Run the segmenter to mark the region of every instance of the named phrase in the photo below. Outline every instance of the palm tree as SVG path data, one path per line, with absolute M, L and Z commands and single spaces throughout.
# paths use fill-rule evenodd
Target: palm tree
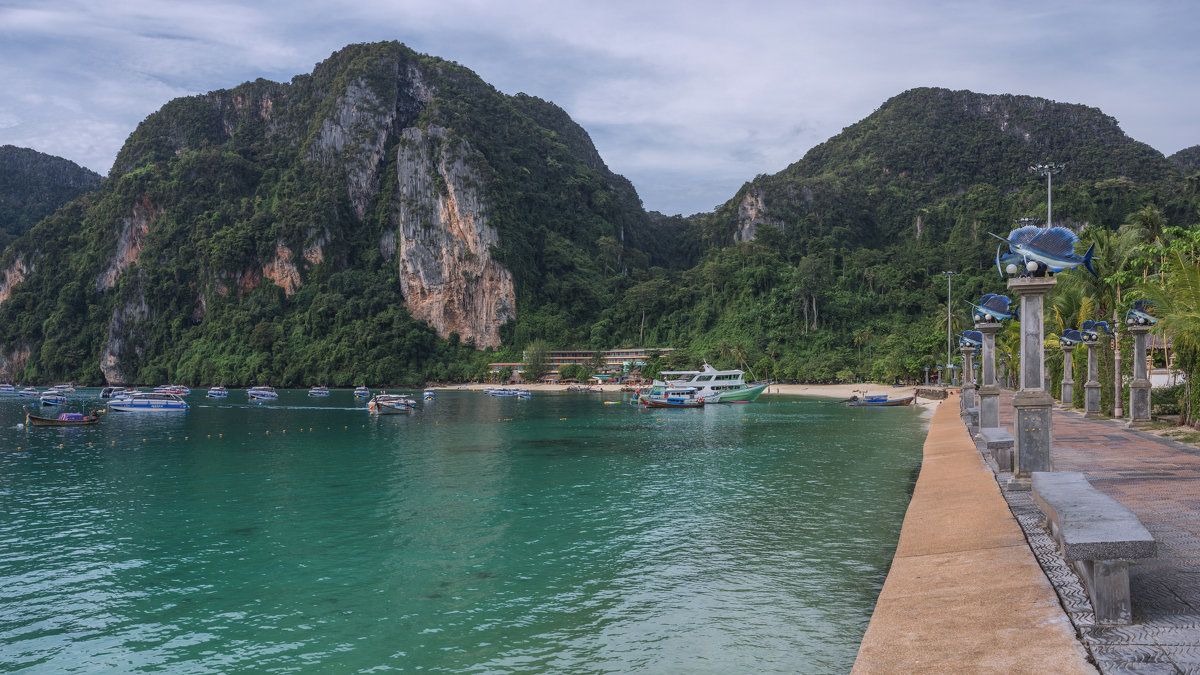
M 1169 257 L 1158 282 L 1148 281 L 1137 288 L 1138 294 L 1154 303 L 1154 315 L 1159 318 L 1155 328 L 1161 334 L 1170 335 L 1174 343 L 1177 355 L 1184 354 L 1188 372 L 1185 387 L 1185 401 L 1181 423 L 1196 424 L 1199 411 L 1193 409 L 1191 381 L 1200 369 L 1196 367 L 1200 348 L 1200 265 L 1176 251 Z

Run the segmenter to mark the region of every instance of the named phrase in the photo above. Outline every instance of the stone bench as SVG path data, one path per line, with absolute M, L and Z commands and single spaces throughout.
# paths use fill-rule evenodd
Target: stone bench
M 1013 469 L 1013 458 L 1015 443 L 1015 439 L 1011 432 L 1003 428 L 990 427 L 980 429 L 979 436 L 984 443 L 986 450 L 991 453 L 1001 472 L 1011 473 Z
M 1125 506 L 1093 487 L 1081 472 L 1032 472 L 1032 496 L 1045 515 L 1065 560 L 1072 565 L 1083 581 L 1092 603 L 1097 624 L 1128 624 L 1132 622 L 1128 569 L 1129 562 L 1156 556 L 1156 541 L 1136 516 Z

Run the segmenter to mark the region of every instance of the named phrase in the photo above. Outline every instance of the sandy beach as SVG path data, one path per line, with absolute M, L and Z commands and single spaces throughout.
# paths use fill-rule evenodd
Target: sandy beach
M 898 386 L 869 383 L 856 383 L 854 384 L 773 384 L 764 392 L 763 397 L 774 395 L 786 395 L 809 396 L 836 399 L 847 399 L 855 395 L 869 394 L 874 395 L 886 394 L 891 398 L 900 398 L 914 394 L 917 386 Z M 566 391 L 569 385 L 555 384 L 527 384 L 519 386 L 534 392 L 541 391 Z M 924 409 L 923 416 L 928 417 L 941 401 L 917 397 L 916 404 Z M 447 389 L 483 390 L 497 385 L 480 383 L 443 387 Z M 619 392 L 622 385 L 607 384 L 594 387 L 605 392 Z M 518 388 L 517 385 L 507 385 L 511 388 Z

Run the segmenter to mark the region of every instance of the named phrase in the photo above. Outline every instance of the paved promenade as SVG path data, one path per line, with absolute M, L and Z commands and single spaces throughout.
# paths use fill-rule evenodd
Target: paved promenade
M 1131 509 L 1154 536 L 1158 544 L 1158 556 L 1130 568 L 1133 626 L 1096 626 L 1086 594 L 1075 575 L 1063 563 L 1041 521 L 1041 515 L 1029 493 L 1004 493 L 1036 554 L 1091 657 L 1103 673 L 1200 673 L 1200 450 L 1124 427 L 1119 421 L 1086 420 L 1077 412 L 1054 410 L 1052 426 L 1052 461 L 1055 471 L 1083 471 L 1094 486 Z M 1004 392 L 1000 400 L 1000 425 L 1012 429 L 1011 392 Z
M 1031 551 L 996 482 L 958 415 L 958 396 L 952 396 L 936 409 L 924 448 L 922 468 L 906 515 L 894 560 L 854 664 L 853 673 L 1095 673 L 1073 627 Z

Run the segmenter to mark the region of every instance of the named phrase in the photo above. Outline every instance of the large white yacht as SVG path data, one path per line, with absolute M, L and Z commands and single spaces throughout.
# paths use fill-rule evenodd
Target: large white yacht
M 706 403 L 728 403 L 753 402 L 769 386 L 768 382 L 751 384 L 746 384 L 743 370 L 718 370 L 705 362 L 700 371 L 660 371 L 659 376 L 671 385 L 682 387 L 694 387 L 697 391 L 696 396 L 703 399 Z

